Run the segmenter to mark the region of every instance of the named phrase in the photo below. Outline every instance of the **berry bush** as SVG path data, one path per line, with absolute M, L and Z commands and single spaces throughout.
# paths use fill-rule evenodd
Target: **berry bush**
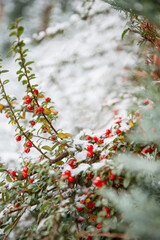
M 26 156 L 21 162 L 21 166 L 14 169 L 8 169 L 4 163 L 0 164 L 1 179 L 0 186 L 0 226 L 2 239 L 7 239 L 13 230 L 16 239 L 23 240 L 75 239 L 158 239 L 160 235 L 159 226 L 160 213 L 159 206 L 159 159 L 160 155 L 159 128 L 159 85 L 153 81 L 158 72 L 157 65 L 152 60 L 144 71 L 143 77 L 138 73 L 133 77 L 135 82 L 140 78 L 143 88 L 140 97 L 141 104 L 128 114 L 126 118 L 116 115 L 111 127 L 102 132 L 96 134 L 89 130 L 82 130 L 76 137 L 55 128 L 55 123 L 59 113 L 55 110 L 52 98 L 39 91 L 38 84 L 35 84 L 35 76 L 32 72 L 32 61 L 27 61 L 27 50 L 21 36 L 24 30 L 20 23 L 20 18 L 15 23 L 10 25 L 11 32 L 10 36 L 16 37 L 11 49 L 18 63 L 17 78 L 26 88 L 20 110 L 13 106 L 17 97 L 10 97 L 5 90 L 5 86 L 10 81 L 0 79 L 1 93 L 1 110 L 11 124 L 15 125 L 15 138 L 17 142 L 22 142 Z M 155 48 L 159 50 L 160 42 L 158 36 L 154 34 Z M 139 22 L 143 28 L 137 27 L 146 31 L 145 22 Z M 1 77 L 8 71 L 3 69 L 1 64 Z M 38 152 L 39 156 L 34 157 L 34 151 Z M 159 51 L 156 56 L 157 62 L 159 58 Z M 145 35 L 145 39 L 151 39 Z M 27 128 L 23 121 L 27 122 Z

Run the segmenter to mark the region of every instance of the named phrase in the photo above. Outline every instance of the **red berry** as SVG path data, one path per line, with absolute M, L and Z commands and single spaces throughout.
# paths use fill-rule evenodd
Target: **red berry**
M 89 236 L 85 239 L 88 240 L 92 239 L 91 238 L 91 236 Z
M 22 172 L 22 174 L 26 179 L 28 176 L 28 174 L 26 172 Z
M 93 173 L 87 175 L 88 180 L 89 179 L 91 179 L 95 176 L 92 174 Z
M 108 177 L 109 179 L 113 181 L 115 179 L 115 175 L 111 173 Z
M 96 229 L 101 229 L 103 225 L 101 224 L 103 223 L 99 223 L 96 227 L 98 228 Z
M 86 140 L 91 140 L 92 138 L 90 136 L 86 136 Z
M 145 100 L 144 104 L 149 104 L 149 99 L 148 99 L 146 100 Z
M 53 137 L 52 137 L 51 138 L 53 141 L 57 139 Z
M 102 139 L 98 139 L 98 143 L 101 144 L 103 143 L 103 140 Z
M 49 102 L 50 100 L 49 96 L 48 98 L 47 96 L 45 99 L 46 102 Z
M 69 177 L 67 175 L 63 174 L 61 174 L 60 178 L 63 180 L 67 179 Z
M 21 136 L 20 135 L 16 137 L 16 141 L 21 141 Z
M 22 169 L 24 170 L 22 171 L 27 173 L 28 171 L 28 167 L 26 166 Z
M 93 151 L 92 153 L 91 151 L 87 153 L 88 158 L 89 157 L 93 157 Z
M 33 110 L 33 106 L 32 105 L 28 105 L 27 108 L 30 112 L 31 111 Z
M 148 152 L 147 149 L 144 148 L 142 151 L 143 153 L 147 153 Z
M 38 95 L 39 91 L 36 89 L 32 91 L 37 95 Z
M 152 153 L 153 150 L 150 148 L 149 149 L 148 147 L 147 152 Z
M 29 97 L 25 99 L 24 102 L 26 104 L 28 104 L 33 100 Z
M 30 183 L 33 183 L 34 180 L 32 179 L 30 179 Z
M 74 180 L 75 178 L 71 176 L 69 176 L 68 179 L 69 182 L 74 182 Z
M 24 151 L 27 153 L 31 152 L 30 151 L 30 148 L 28 146 Z
M 9 118 L 10 117 L 10 113 L 8 111 L 5 116 L 7 117 L 5 118 Z
M 106 131 L 106 135 L 109 135 L 111 133 L 110 129 L 107 129 Z
M 80 200 L 81 205 L 82 204 L 85 204 L 85 200 L 81 199 L 83 200 Z
M 119 130 L 121 129 L 117 129 L 116 133 L 119 134 L 123 131 Z
M 94 150 L 93 149 L 93 145 L 89 145 L 88 147 L 87 145 L 87 150 L 90 151 Z
M 31 97 L 29 96 L 28 94 L 24 96 L 24 99 Z
M 90 201 L 87 205 L 87 207 L 91 209 L 95 207 L 95 203 L 91 202 Z
M 42 159 L 42 157 L 39 157 L 39 161 L 43 160 Z
M 36 111 L 36 113 L 42 113 L 44 110 L 44 108 L 42 107 L 38 107 Z
M 34 126 L 36 122 L 35 121 L 31 121 L 31 125 Z
M 64 173 L 65 175 L 70 176 L 71 174 L 72 173 L 68 170 L 67 169 Z
M 12 176 L 12 177 L 16 175 L 16 172 L 14 170 L 9 172 L 10 176 Z
M 27 147 L 32 147 L 32 144 L 29 140 L 26 144 Z
M 113 112 L 114 114 L 118 114 L 118 110 L 116 109 L 114 109 Z
M 107 218 L 111 217 L 108 211 L 106 215 Z
M 106 207 L 103 209 L 107 212 L 109 212 L 109 208 L 107 207 Z
M 117 148 L 113 145 L 111 145 L 112 149 L 115 150 Z
M 77 207 L 77 209 L 79 212 L 83 210 L 85 208 L 79 207 Z
M 18 203 L 14 206 L 18 208 L 20 205 L 20 203 Z
M 98 141 L 98 137 L 96 136 L 94 136 L 93 139 L 94 141 Z
M 95 186 L 99 186 L 101 183 L 101 182 L 100 178 L 96 178 L 93 182 Z

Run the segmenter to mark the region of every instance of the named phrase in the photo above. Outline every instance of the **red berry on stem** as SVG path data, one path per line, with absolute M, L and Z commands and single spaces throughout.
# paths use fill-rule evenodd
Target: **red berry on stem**
M 86 136 L 86 140 L 91 140 L 92 138 L 90 136 Z
M 33 106 L 32 105 L 28 105 L 27 108 L 30 112 L 31 111 L 33 110 Z
M 42 113 L 44 110 L 44 108 L 42 107 L 38 107 L 36 111 L 36 113 Z
M 74 182 L 74 180 L 75 178 L 71 176 L 69 176 L 68 179 L 69 182 Z
M 98 144 L 102 144 L 103 142 L 103 140 L 102 139 L 98 139 Z
M 95 203 L 91 202 L 90 201 L 87 205 L 87 207 L 91 209 L 95 207 Z
M 93 157 L 93 151 L 92 153 L 91 151 L 87 153 L 88 158 L 89 157 Z
M 35 121 L 31 121 L 31 125 L 34 126 L 36 122 Z
M 16 137 L 16 141 L 21 141 L 21 136 L 20 135 Z
M 23 172 L 26 172 L 27 174 L 28 170 L 28 166 L 26 166 L 23 168 Z
M 28 174 L 26 172 L 22 172 L 22 174 L 26 179 L 28 176 Z
M 115 175 L 111 173 L 108 177 L 109 179 L 113 181 L 115 179 Z
M 81 205 L 82 204 L 85 204 L 85 200 L 81 199 L 83 200 L 80 200 Z
M 30 179 L 30 183 L 33 183 L 34 180 L 32 179 Z
M 88 180 L 89 179 L 91 179 L 95 176 L 92 174 L 93 173 L 87 175 Z
M 68 170 L 67 169 L 64 173 L 65 175 L 70 176 L 71 174 L 72 173 Z
M 94 141 L 98 141 L 98 137 L 96 136 L 94 136 L 93 139 Z
M 27 147 L 32 147 L 32 144 L 29 140 L 26 144 Z
M 116 133 L 119 134 L 123 131 L 119 130 L 121 129 L 117 129 Z
M 30 148 L 28 146 L 24 151 L 27 153 L 31 152 L 30 151 Z
M 5 118 L 9 118 L 10 117 L 10 113 L 8 111 L 5 116 L 7 117 Z
M 100 178 L 96 178 L 93 182 L 95 186 L 99 186 L 101 183 L 101 182 Z
M 106 131 L 106 135 L 109 135 L 111 133 L 110 129 L 107 129 Z
M 13 170 L 9 172 L 10 176 L 12 176 L 12 177 L 16 175 L 16 172 Z
M 18 208 L 20 205 L 20 203 L 18 203 L 14 206 Z
M 87 150 L 90 151 L 94 150 L 93 149 L 93 145 L 89 145 L 88 147 L 87 145 Z
M 49 102 L 50 100 L 49 96 L 48 98 L 47 96 L 45 99 L 46 102 Z
M 37 95 L 39 94 L 39 92 L 36 88 L 35 90 L 32 91 Z
M 33 100 L 29 97 L 25 99 L 24 102 L 26 104 L 28 104 Z
M 83 210 L 85 208 L 79 207 L 77 207 L 77 209 L 79 212 Z

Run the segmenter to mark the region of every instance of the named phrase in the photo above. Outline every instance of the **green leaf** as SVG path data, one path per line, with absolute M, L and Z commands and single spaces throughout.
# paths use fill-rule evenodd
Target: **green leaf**
M 128 28 L 124 30 L 122 34 L 121 38 L 123 41 L 123 39 L 126 34 L 130 29 Z
M 63 165 L 65 163 L 61 160 L 55 163 L 57 165 Z
M 52 148 L 48 146 L 44 146 L 41 148 L 48 151 L 52 151 Z
M 1 71 L 0 72 L 1 74 L 4 73 L 10 72 L 7 70 L 3 70 Z
M 12 182 L 12 180 L 10 176 L 8 175 L 7 174 L 6 179 L 8 182 Z
M 11 32 L 9 35 L 10 37 L 18 34 L 15 32 Z
M 8 226 L 4 229 L 4 231 L 6 234 L 7 236 L 10 231 L 10 227 L 11 228 L 13 224 L 12 224 Z
M 10 80 L 5 80 L 4 82 L 3 80 L 3 85 L 7 84 L 9 81 Z
M 26 63 L 25 66 L 27 66 L 33 63 L 34 63 L 34 61 L 30 61 Z

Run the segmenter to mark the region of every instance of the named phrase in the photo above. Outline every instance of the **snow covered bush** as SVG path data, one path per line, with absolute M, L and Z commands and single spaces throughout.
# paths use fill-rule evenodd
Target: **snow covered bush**
M 69 133 L 64 132 L 60 129 L 56 129 L 54 125 L 58 118 L 58 114 L 54 107 L 52 99 L 39 90 L 31 67 L 34 62 L 26 60 L 28 49 L 25 49 L 25 44 L 21 37 L 24 28 L 19 25 L 20 19 L 10 26 L 12 36 L 16 36 L 16 41 L 13 42 L 12 50 L 19 65 L 17 76 L 18 81 L 24 85 L 26 89 L 20 109 L 16 107 L 16 98 L 7 95 L 5 86 L 10 81 L 0 79 L 1 93 L 1 102 L 0 109 L 6 116 L 15 129 L 17 142 L 23 142 L 25 155 L 21 157 L 22 159 L 21 167 L 17 166 L 13 169 L 8 169 L 4 162 L 0 164 L 1 177 L 0 188 L 0 226 L 2 239 L 7 239 L 13 230 L 15 239 L 63 239 L 158 239 L 160 235 L 159 224 L 160 215 L 159 204 L 159 169 L 160 146 L 159 137 L 160 125 L 159 106 L 160 102 L 158 82 L 152 81 L 158 73 L 159 68 L 158 61 L 150 62 L 148 67 L 134 76 L 134 82 L 141 78 L 141 86 L 139 94 L 143 100 L 141 106 L 137 106 L 126 118 L 116 115 L 112 125 L 104 132 L 94 133 L 89 130 L 84 130 L 74 137 Z M 1 76 L 8 72 L 1 67 Z M 156 35 L 156 43 L 159 44 L 158 39 Z

